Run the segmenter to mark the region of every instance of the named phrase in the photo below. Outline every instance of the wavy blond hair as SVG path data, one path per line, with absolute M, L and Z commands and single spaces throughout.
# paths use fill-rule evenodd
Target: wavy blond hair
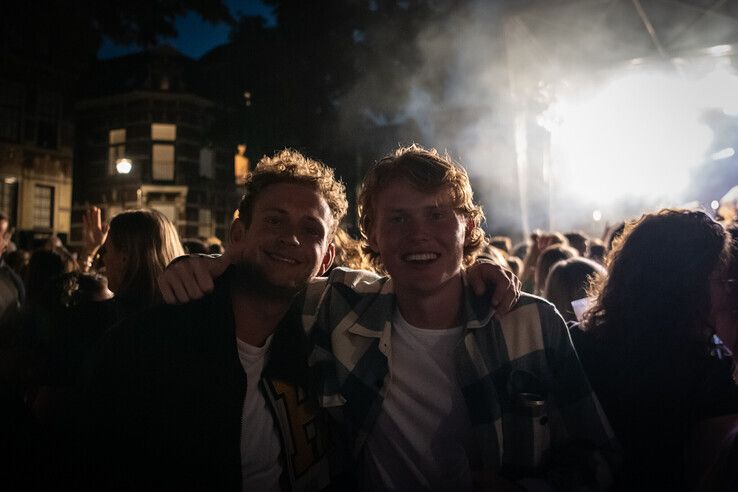
M 415 144 L 410 146 L 398 148 L 395 152 L 381 159 L 366 173 L 358 198 L 359 225 L 362 242 L 362 251 L 376 269 L 383 270 L 380 254 L 372 250 L 367 243 L 375 220 L 375 204 L 378 193 L 390 182 L 399 178 L 405 179 L 422 192 L 434 192 L 446 187 L 450 188 L 453 207 L 466 219 L 473 223 L 472 231 L 467 231 L 467 237 L 464 247 L 464 264 L 468 266 L 484 246 L 484 233 L 481 227 L 484 217 L 483 209 L 473 201 L 473 193 L 467 172 L 447 154 L 441 155 L 436 149 L 426 149 Z

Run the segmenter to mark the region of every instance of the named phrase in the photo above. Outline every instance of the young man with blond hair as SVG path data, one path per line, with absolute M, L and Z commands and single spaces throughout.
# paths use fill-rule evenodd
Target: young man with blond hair
M 475 204 L 467 173 L 448 157 L 416 146 L 401 149 L 379 161 L 366 175 L 358 200 L 361 232 L 366 251 L 376 266 L 390 275 L 350 291 L 338 285 L 355 286 L 355 273 L 337 271 L 327 281 L 327 290 L 312 282 L 307 292 L 321 300 L 306 303 L 317 308 L 305 322 L 312 325 L 316 346 L 312 360 L 321 370 L 322 402 L 345 424 L 366 490 L 467 490 L 476 486 L 502 490 L 518 488 L 572 490 L 580 487 L 605 488 L 610 466 L 597 456 L 611 457 L 616 450 L 612 433 L 577 359 L 564 322 L 549 302 L 525 294 L 511 312 L 496 319 L 491 304 L 473 296 L 467 284 L 465 269 L 483 245 L 482 210 Z

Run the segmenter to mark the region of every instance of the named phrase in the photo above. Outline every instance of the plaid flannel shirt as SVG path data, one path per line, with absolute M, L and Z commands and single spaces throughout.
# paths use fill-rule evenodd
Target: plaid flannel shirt
M 543 299 L 524 294 L 513 310 L 497 321 L 487 299 L 476 298 L 466 286 L 463 310 L 464 332 L 454 352 L 457 376 L 466 404 L 482 462 L 473 472 L 496 474 L 517 480 L 528 488 L 570 490 L 577 488 L 602 490 L 610 485 L 612 464 L 618 456 L 618 448 L 608 422 L 583 372 L 564 321 L 552 305 Z M 303 324 L 315 344 L 309 362 L 315 374 L 320 402 L 338 421 L 350 442 L 354 458 L 358 458 L 382 408 L 388 378 L 392 378 L 392 356 L 391 337 L 395 298 L 392 279 L 362 272 L 337 268 L 326 278 L 319 278 L 307 288 L 303 312 Z

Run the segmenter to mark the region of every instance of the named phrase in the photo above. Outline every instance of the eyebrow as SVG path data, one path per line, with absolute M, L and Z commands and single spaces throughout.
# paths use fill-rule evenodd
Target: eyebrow
M 324 222 L 321 220 L 317 218 L 310 216 L 304 218 L 306 220 L 322 227 L 324 227 Z
M 441 204 L 433 205 L 422 207 L 422 211 L 428 211 L 446 208 L 447 209 L 454 209 L 453 205 L 449 203 Z M 391 213 L 401 213 L 406 212 L 410 209 L 404 208 L 393 208 L 388 211 Z
M 281 215 L 289 215 L 289 213 L 284 209 L 277 207 L 268 207 L 263 210 L 266 212 L 272 212 L 277 213 Z M 312 216 L 306 216 L 301 218 L 301 219 L 310 221 L 315 223 L 324 227 L 324 222 L 322 219 Z
M 287 214 L 287 211 L 281 208 L 275 207 L 269 207 L 264 209 L 265 212 L 276 212 L 282 214 Z

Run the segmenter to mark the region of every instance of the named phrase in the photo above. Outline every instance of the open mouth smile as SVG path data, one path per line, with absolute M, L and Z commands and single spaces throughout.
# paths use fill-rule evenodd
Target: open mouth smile
M 272 253 L 268 252 L 266 253 L 268 257 L 275 261 L 281 262 L 293 265 L 298 263 L 298 261 L 292 258 L 287 257 L 279 255 L 275 253 Z
M 440 255 L 436 253 L 426 252 L 421 253 L 412 253 L 406 254 L 402 256 L 402 260 L 408 262 L 421 264 L 431 262 L 437 259 Z

